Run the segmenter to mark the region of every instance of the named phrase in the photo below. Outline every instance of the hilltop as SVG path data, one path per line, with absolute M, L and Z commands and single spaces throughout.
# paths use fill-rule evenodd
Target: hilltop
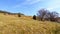
M 60 23 L 53 22 L 47 21 L 41 21 L 33 20 L 31 16 L 23 16 L 19 17 L 11 15 L 8 15 L 0 14 L 0 34 L 60 34 Z
M 14 15 L 18 15 L 18 13 L 13 13 L 6 11 L 0 10 L 0 13 L 5 14 Z M 20 13 L 20 15 L 25 15 L 21 13 Z

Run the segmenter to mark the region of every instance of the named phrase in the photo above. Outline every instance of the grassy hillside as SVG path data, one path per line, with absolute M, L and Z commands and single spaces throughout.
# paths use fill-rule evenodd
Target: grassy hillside
M 47 21 L 41 21 L 33 20 L 31 17 L 23 16 L 19 18 L 20 17 L 10 15 L 6 15 L 0 14 L 0 34 L 60 34 L 60 24 L 58 23 Z

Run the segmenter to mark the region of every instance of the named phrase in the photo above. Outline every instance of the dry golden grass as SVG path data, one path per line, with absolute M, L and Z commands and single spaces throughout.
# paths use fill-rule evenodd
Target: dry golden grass
M 25 17 L 27 16 L 20 17 L 20 18 L 16 16 L 6 15 L 0 14 L 0 34 L 60 34 L 60 24 L 58 23 L 47 21 L 39 21 L 31 19 L 31 17 Z

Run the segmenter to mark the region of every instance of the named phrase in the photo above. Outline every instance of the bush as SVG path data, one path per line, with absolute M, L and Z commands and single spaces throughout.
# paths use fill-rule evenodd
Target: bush
M 6 15 L 6 13 L 3 14 Z
M 33 19 L 36 20 L 36 15 L 35 16 L 34 14 Z
M 20 13 L 18 13 L 18 17 L 21 17 Z

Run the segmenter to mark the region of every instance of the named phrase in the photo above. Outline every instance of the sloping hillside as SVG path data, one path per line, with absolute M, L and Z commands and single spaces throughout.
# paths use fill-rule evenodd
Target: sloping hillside
M 21 15 L 25 15 L 21 13 L 13 13 L 6 11 L 0 10 L 0 14 L 2 14 L 7 15 L 5 14 L 12 15 L 16 15 L 20 14 Z
M 58 23 L 47 21 L 40 21 L 34 20 L 30 17 L 25 16 L 19 17 L 10 15 L 6 15 L 0 14 L 0 34 L 60 34 L 60 24 Z

